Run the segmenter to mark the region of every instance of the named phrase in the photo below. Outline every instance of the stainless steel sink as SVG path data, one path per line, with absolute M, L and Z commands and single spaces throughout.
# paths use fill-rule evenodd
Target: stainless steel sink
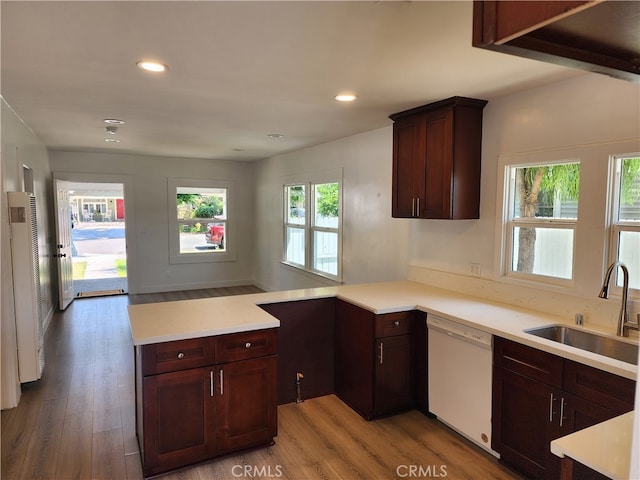
M 570 346 L 602 355 L 628 363 L 638 365 L 638 344 L 633 343 L 612 337 L 605 336 L 563 325 L 551 325 L 547 326 L 523 330 L 524 332 Z

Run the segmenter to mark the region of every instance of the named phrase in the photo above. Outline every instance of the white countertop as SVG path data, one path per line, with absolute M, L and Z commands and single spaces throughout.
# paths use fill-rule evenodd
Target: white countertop
M 400 281 L 294 290 L 245 295 L 134 305 L 128 307 L 132 336 L 135 345 L 139 345 L 190 338 L 278 327 L 280 322 L 257 305 L 263 304 L 331 297 L 337 297 L 378 314 L 389 313 L 416 309 L 462 323 L 475 328 L 628 378 L 636 380 L 637 366 L 527 334 L 522 330 L 550 324 L 572 324 L 565 319 L 556 316 L 445 290 L 410 281 Z
M 555 440 L 551 442 L 551 451 L 558 457 L 568 457 L 614 480 L 629 480 L 630 459 L 634 412 L 632 411 L 604 422 Z

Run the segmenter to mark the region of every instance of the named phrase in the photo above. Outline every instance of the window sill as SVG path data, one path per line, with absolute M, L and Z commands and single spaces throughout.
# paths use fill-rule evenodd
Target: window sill
M 305 277 L 313 280 L 318 281 L 328 286 L 338 286 L 343 284 L 343 281 L 340 279 L 319 273 L 320 272 L 311 271 L 299 266 L 285 261 L 280 261 L 281 265 L 286 269 L 301 275 Z
M 207 253 L 185 253 L 178 256 L 170 255 L 169 264 L 184 264 L 207 263 L 231 262 L 236 261 L 236 256 L 234 252 L 230 252 Z

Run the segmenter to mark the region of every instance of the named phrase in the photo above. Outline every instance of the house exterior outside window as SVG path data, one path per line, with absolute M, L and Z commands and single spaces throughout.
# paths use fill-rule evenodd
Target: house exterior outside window
M 610 241 L 609 264 L 618 261 L 625 263 L 629 271 L 629 287 L 636 290 L 640 290 L 640 154 L 612 156 L 612 171 L 610 188 L 612 209 L 610 227 Z M 616 272 L 616 286 L 622 286 L 622 276 Z
M 574 161 L 542 164 L 507 166 L 507 195 L 505 222 L 503 233 L 505 237 L 504 271 L 507 276 L 553 284 L 568 284 L 574 279 L 574 259 L 576 228 L 578 220 L 578 196 L 580 180 L 580 163 Z
M 190 179 L 169 179 L 168 188 L 170 239 L 170 263 L 192 263 L 230 261 L 235 260 L 235 249 L 231 227 L 232 217 L 232 199 L 234 188 L 234 183 L 222 180 Z

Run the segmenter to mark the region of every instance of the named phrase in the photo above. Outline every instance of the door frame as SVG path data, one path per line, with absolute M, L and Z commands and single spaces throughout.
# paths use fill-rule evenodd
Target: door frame
M 136 237 L 133 231 L 133 226 L 136 225 L 135 219 L 134 196 L 134 183 L 132 175 L 107 174 L 97 173 L 61 172 L 53 172 L 53 176 L 54 180 L 61 180 L 82 183 L 118 183 L 123 185 L 123 193 L 125 208 L 125 237 L 126 247 L 128 294 L 138 294 L 137 269 L 137 246 Z

